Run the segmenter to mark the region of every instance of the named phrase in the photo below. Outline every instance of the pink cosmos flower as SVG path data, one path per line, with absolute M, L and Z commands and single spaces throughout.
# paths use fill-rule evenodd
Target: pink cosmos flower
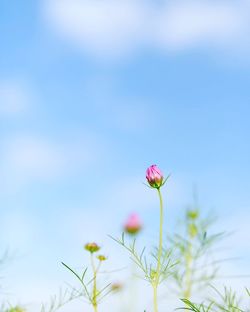
M 140 219 L 138 215 L 136 213 L 132 213 L 128 218 L 124 226 L 124 230 L 128 233 L 133 235 L 138 233 L 141 229 L 142 228 L 142 224 Z
M 164 180 L 163 174 L 159 168 L 155 165 L 151 165 L 146 171 L 146 178 L 148 182 L 151 187 L 159 189 L 163 184 L 163 178 Z

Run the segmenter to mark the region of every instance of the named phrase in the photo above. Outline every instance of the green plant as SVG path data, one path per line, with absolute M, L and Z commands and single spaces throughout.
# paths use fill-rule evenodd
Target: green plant
M 85 268 L 81 274 L 78 273 L 66 264 L 62 262 L 63 266 L 71 272 L 77 279 L 80 283 L 82 289 L 78 292 L 79 296 L 85 297 L 90 305 L 92 305 L 94 312 L 98 312 L 98 306 L 102 299 L 109 294 L 112 290 L 111 283 L 106 284 L 104 287 L 100 288 L 98 287 L 97 282 L 98 273 L 100 272 L 100 268 L 102 264 L 107 258 L 103 255 L 100 254 L 95 257 L 96 252 L 101 248 L 95 243 L 89 243 L 85 245 L 85 249 L 89 252 L 90 256 L 90 260 L 92 272 L 91 278 L 87 280 L 87 274 L 88 268 Z
M 146 174 L 146 178 L 148 182 L 149 187 L 156 190 L 159 198 L 160 213 L 159 228 L 159 238 L 158 247 L 153 250 L 150 254 L 150 259 L 145 254 L 145 247 L 139 252 L 137 251 L 136 240 L 135 238 L 132 242 L 127 243 L 125 238 L 125 234 L 123 232 L 121 239 L 117 239 L 110 237 L 113 239 L 128 251 L 132 260 L 134 261 L 139 268 L 143 274 L 143 278 L 151 284 L 153 291 L 153 306 L 154 312 L 158 312 L 158 287 L 168 276 L 172 274 L 172 270 L 176 263 L 177 262 L 173 262 L 171 257 L 172 253 L 169 249 L 164 248 L 163 243 L 163 231 L 164 209 L 163 200 L 161 192 L 161 187 L 165 184 L 169 177 L 169 176 L 164 180 L 163 174 L 160 170 L 156 165 L 152 165 L 147 169 Z
M 187 299 L 181 299 L 184 304 L 185 302 L 185 307 L 179 309 L 192 311 L 195 312 L 207 312 L 212 311 L 213 302 L 212 304 L 211 302 L 207 307 L 204 303 L 198 304 L 194 303 Z
M 214 291 L 215 298 L 213 298 L 207 299 L 207 303 L 196 304 L 187 299 L 181 299 L 183 303 L 185 303 L 185 307 L 179 309 L 192 311 L 195 312 L 210 312 L 208 311 L 215 312 L 246 312 L 250 309 L 246 309 L 241 306 L 241 299 L 237 296 L 236 292 L 231 289 L 232 288 L 224 287 L 223 291 L 219 291 L 218 289 L 213 286 L 211 286 Z M 246 287 L 246 292 L 250 297 L 250 292 Z
M 40 312 L 54 312 L 58 310 L 68 303 L 74 300 L 83 296 L 83 294 L 77 290 L 73 289 L 71 290 L 65 289 L 67 290 L 60 290 L 58 295 L 56 295 L 52 296 L 49 303 L 47 304 L 43 304 Z
M 197 293 L 201 289 L 205 289 L 217 276 L 219 269 L 219 264 L 228 259 L 218 259 L 213 257 L 213 251 L 214 247 L 219 241 L 225 237 L 225 233 L 224 232 L 212 234 L 212 226 L 215 220 L 214 218 L 202 216 L 201 211 L 196 200 L 194 205 L 186 210 L 184 219 L 181 223 L 184 227 L 183 235 L 179 234 L 180 230 L 170 238 L 170 243 L 175 253 L 175 257 L 180 260 L 173 275 L 174 280 L 179 296 L 189 300 L 192 296 L 193 292 Z

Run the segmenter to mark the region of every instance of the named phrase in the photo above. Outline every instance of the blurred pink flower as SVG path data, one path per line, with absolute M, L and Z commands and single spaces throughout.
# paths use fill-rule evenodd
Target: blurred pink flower
M 151 187 L 159 189 L 163 184 L 163 174 L 159 168 L 155 165 L 151 165 L 146 171 L 146 178 L 148 182 Z
M 132 213 L 128 218 L 124 226 L 124 230 L 128 233 L 133 235 L 138 233 L 141 229 L 142 228 L 142 224 L 140 219 L 138 215 L 136 213 Z

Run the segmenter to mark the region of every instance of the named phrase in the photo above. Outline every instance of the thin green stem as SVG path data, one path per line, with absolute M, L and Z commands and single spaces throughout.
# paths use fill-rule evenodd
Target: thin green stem
M 184 292 L 184 298 L 189 300 L 191 296 L 192 286 L 192 263 L 193 259 L 192 254 L 192 244 L 193 243 L 189 242 L 186 256 L 186 288 Z
M 193 224 L 194 223 L 189 224 L 188 222 L 187 226 L 188 238 L 188 243 L 186 252 L 185 256 L 186 266 L 185 279 L 185 283 L 184 298 L 190 300 L 192 292 L 192 280 L 193 270 L 192 268 L 194 259 L 193 258 L 193 253 L 194 235 L 192 231 L 191 232 Z
M 160 277 L 161 263 L 162 253 L 163 235 L 163 201 L 160 189 L 158 189 L 157 188 L 160 202 L 160 218 L 159 235 L 159 240 L 158 255 L 157 270 L 156 281 L 157 287 L 160 281 Z
M 159 235 L 159 243 L 158 247 L 157 264 L 155 279 L 153 284 L 154 296 L 154 312 L 158 312 L 158 287 L 160 282 L 161 270 L 162 249 L 163 241 L 163 202 L 162 195 L 160 189 L 157 189 L 160 202 L 160 216 Z
M 91 252 L 91 262 L 93 273 L 93 290 L 92 299 L 92 303 L 94 310 L 94 312 L 98 312 L 97 303 L 97 270 L 95 266 L 93 255 Z
M 154 312 L 158 312 L 158 308 L 157 293 L 157 286 L 153 286 L 154 298 Z

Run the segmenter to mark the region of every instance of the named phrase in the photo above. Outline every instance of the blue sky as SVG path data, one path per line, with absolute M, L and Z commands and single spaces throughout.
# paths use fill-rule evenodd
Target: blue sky
M 249 89 L 250 76 L 249 5 L 246 1 L 201 1 L 154 2 L 148 1 L 120 1 L 57 0 L 31 1 L 2 1 L 0 13 L 1 48 L 0 53 L 0 136 L 1 144 L 0 181 L 1 217 L 0 244 L 2 249 L 8 247 L 18 253 L 18 259 L 8 269 L 8 288 L 21 302 L 26 302 L 32 289 L 34 302 L 46 299 L 50 291 L 55 291 L 67 279 L 58 262 L 64 259 L 77 264 L 82 256 L 82 245 L 89 240 L 99 240 L 110 249 L 112 245 L 106 235 L 118 232 L 124 219 L 132 211 L 138 211 L 152 232 L 157 224 L 155 195 L 142 185 L 146 167 L 154 162 L 166 173 L 172 174 L 166 194 L 168 198 L 168 220 L 170 228 L 188 203 L 192 202 L 192 189 L 194 184 L 198 187 L 201 204 L 207 212 L 211 208 L 221 219 L 221 226 L 239 230 L 231 243 L 238 246 L 235 252 L 249 260 L 249 251 L 245 251 L 249 237 L 248 224 L 250 200 L 249 190 L 250 156 L 249 133 L 250 96 Z

